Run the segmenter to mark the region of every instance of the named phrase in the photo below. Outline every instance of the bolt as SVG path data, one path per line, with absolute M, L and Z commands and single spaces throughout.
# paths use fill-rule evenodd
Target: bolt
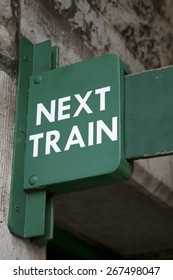
M 24 54 L 23 59 L 27 62 L 28 61 L 28 57 L 25 55 Z
M 31 186 L 34 186 L 38 181 L 38 177 L 35 175 L 31 175 L 28 181 Z
M 40 84 L 41 83 L 43 79 L 42 76 L 38 76 L 34 78 L 34 83 L 36 84 Z

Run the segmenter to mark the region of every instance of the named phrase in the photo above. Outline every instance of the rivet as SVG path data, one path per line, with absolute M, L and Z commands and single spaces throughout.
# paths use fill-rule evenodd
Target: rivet
M 15 211 L 18 212 L 19 210 L 19 206 L 16 205 L 15 207 Z
M 36 175 L 32 175 L 32 177 L 31 175 L 28 181 L 31 186 L 34 186 L 38 181 L 38 177 Z
M 21 133 L 24 133 L 25 132 L 25 128 L 23 127 L 21 127 L 20 130 Z
M 42 76 L 38 76 L 34 78 L 34 83 L 36 84 L 40 84 L 41 83 L 43 79 Z

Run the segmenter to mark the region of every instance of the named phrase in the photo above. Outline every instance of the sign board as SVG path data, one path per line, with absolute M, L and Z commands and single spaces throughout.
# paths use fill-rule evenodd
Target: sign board
M 24 189 L 29 190 L 35 188 L 45 187 L 51 191 L 60 192 L 111 184 L 125 180 L 131 176 L 132 170 L 131 164 L 125 159 L 124 150 L 124 71 L 124 65 L 119 58 L 112 54 L 108 54 L 103 56 L 42 73 L 38 76 L 30 78 L 27 120 L 26 143 L 24 171 Z
M 53 209 L 53 196 L 48 193 L 62 193 L 94 187 L 98 187 L 118 183 L 129 179 L 132 173 L 133 165 L 129 162 L 135 159 L 173 154 L 171 135 L 173 131 L 171 123 L 172 115 L 172 67 L 150 71 L 135 75 L 125 75 L 128 71 L 122 61 L 114 55 L 107 55 L 57 69 L 58 55 L 59 51 L 57 47 L 52 47 L 50 40 L 37 44 L 33 44 L 25 38 L 21 38 L 20 43 L 15 130 L 13 160 L 8 226 L 11 233 L 20 237 L 32 237 L 33 242 L 44 246 L 53 236 L 53 226 L 54 222 Z

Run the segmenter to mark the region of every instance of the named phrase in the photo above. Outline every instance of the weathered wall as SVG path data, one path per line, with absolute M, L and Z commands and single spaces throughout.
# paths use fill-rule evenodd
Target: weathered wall
M 0 241 L 0 258 L 45 258 L 45 252 L 11 236 L 6 228 L 10 184 L 12 153 L 12 146 L 15 111 L 15 91 L 17 67 L 17 59 L 18 45 L 20 36 L 25 36 L 34 43 L 49 39 L 60 48 L 60 65 L 66 65 L 98 55 L 110 52 L 116 53 L 129 65 L 133 73 L 173 64 L 172 52 L 173 48 L 173 18 L 171 12 L 173 8 L 172 0 L 159 1 L 155 0 L 126 0 L 122 1 L 116 0 L 90 0 L 37 0 L 0 0 L 1 7 L 0 14 L 0 82 L 1 89 L 0 94 L 0 135 L 1 139 L 0 146 L 0 229 L 3 237 Z M 160 159 L 154 159 L 142 161 L 138 161 L 133 178 L 137 182 L 171 206 L 173 206 L 171 192 L 173 188 L 172 179 L 172 157 L 167 157 Z M 76 232 L 81 225 L 75 212 L 73 217 L 63 210 L 70 207 L 71 196 L 61 197 L 57 205 L 61 218 L 57 217 L 57 223 L 62 224 L 66 227 L 72 228 L 72 221 L 77 226 L 73 228 Z M 88 206 L 88 195 L 74 194 L 74 200 L 80 200 L 81 213 Z M 111 200 L 112 194 L 106 196 L 106 201 L 100 199 L 99 208 L 106 209 L 110 204 L 115 202 Z M 89 224 L 90 239 L 94 240 L 93 224 Z M 93 191 L 92 196 L 95 200 L 98 193 Z M 99 223 L 99 218 L 95 215 L 95 224 Z M 99 239 L 103 242 L 105 233 Z M 106 193 L 102 192 L 103 198 Z

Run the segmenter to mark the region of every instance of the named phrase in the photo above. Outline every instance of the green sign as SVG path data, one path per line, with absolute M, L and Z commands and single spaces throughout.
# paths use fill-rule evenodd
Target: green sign
M 173 154 L 172 143 L 173 127 L 171 123 L 173 98 L 172 91 L 172 67 L 150 71 L 139 74 L 125 76 L 128 71 L 122 61 L 115 55 L 107 55 L 61 68 L 57 68 L 59 51 L 57 47 L 51 47 L 51 40 L 34 45 L 25 38 L 21 38 L 20 43 L 15 130 L 13 160 L 13 168 L 11 186 L 8 226 L 10 230 L 14 235 L 27 238 L 32 236 L 32 241 L 42 246 L 53 237 L 53 197 L 50 193 L 61 193 L 113 184 L 127 180 L 131 176 L 133 167 L 130 162 L 135 159 Z
M 123 134 L 124 124 L 124 90 L 123 86 L 124 72 L 123 65 L 119 58 L 111 54 L 89 60 L 43 73 L 37 77 L 30 77 L 27 124 L 24 180 L 24 189 L 37 188 L 45 186 L 56 192 L 62 191 L 69 187 L 73 189 L 103 185 L 126 180 L 131 176 L 132 170 L 130 164 L 126 161 L 124 153 L 124 138 Z

